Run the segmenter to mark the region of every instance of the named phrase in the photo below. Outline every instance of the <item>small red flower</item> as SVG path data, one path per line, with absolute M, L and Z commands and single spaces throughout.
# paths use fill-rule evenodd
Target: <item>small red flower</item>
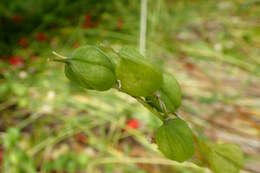
M 77 141 L 81 143 L 86 144 L 88 143 L 88 136 L 86 134 L 82 133 L 79 133 L 75 135 L 76 142 Z
M 21 37 L 18 41 L 18 43 L 21 47 L 25 47 L 24 48 L 28 46 L 28 39 L 26 37 Z
M 23 65 L 24 61 L 24 59 L 22 57 L 18 56 L 11 56 L 9 59 L 9 63 L 13 66 L 19 66 Z
M 123 19 L 121 18 L 120 17 L 117 21 L 117 30 L 121 30 L 123 28 L 124 22 L 123 24 Z
M 139 121 L 136 119 L 130 119 L 129 121 L 128 119 L 127 126 L 128 127 L 134 129 L 140 128 L 139 127 Z
M 46 41 L 47 39 L 47 37 L 45 33 L 41 32 L 39 32 L 36 36 L 37 41 L 42 42 Z
M 186 61 L 185 66 L 188 70 L 192 70 L 191 71 L 195 69 L 195 65 L 194 64 L 190 62 L 187 62 Z
M 33 54 L 30 56 L 31 61 L 32 60 L 33 61 L 39 58 L 38 57 L 38 56 Z
M 24 19 L 25 18 L 21 15 L 17 14 L 13 16 L 12 15 L 12 20 L 15 24 L 22 23 Z
M 86 29 L 87 28 L 91 28 L 92 24 L 92 16 L 88 14 L 86 16 L 85 14 L 84 21 L 82 27 Z
M 75 49 L 79 47 L 81 45 L 77 42 L 75 42 L 72 47 Z
M 98 23 L 99 22 L 94 22 L 91 15 L 90 14 L 86 14 L 84 18 L 83 25 L 82 23 L 82 28 L 86 28 L 85 29 L 89 28 L 93 28 L 97 27 Z

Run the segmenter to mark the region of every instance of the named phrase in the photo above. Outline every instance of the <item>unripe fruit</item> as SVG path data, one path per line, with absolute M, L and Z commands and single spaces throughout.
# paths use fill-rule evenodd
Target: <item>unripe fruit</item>
M 116 69 L 116 74 L 121 83 L 121 90 L 133 96 L 145 96 L 143 97 L 150 95 L 160 88 L 160 87 L 162 83 L 162 74 L 159 68 L 143 56 L 134 48 L 129 47 L 125 47 L 120 50 L 119 54 L 120 60 L 118 65 Z
M 116 77 L 115 75 L 113 66 L 109 59 L 103 52 L 103 51 L 98 48 L 94 46 L 85 46 L 78 48 L 75 50 L 70 58 L 63 60 L 66 63 L 65 68 L 65 75 L 73 82 L 85 88 L 90 89 L 101 91 L 103 91 L 107 90 L 111 88 L 115 85 L 116 81 Z
M 181 90 L 180 86 L 174 76 L 168 73 L 164 73 L 163 76 L 163 82 L 161 87 L 158 92 L 160 99 L 164 104 L 166 108 L 167 113 L 173 113 L 178 109 L 181 104 L 181 96 L 182 98 Z M 146 96 L 146 101 L 152 106 L 156 108 L 158 111 L 163 112 L 163 111 L 159 102 L 157 96 L 148 96 L 147 98 Z
M 166 121 L 162 126 L 157 129 L 155 135 L 155 139 L 160 151 L 168 158 L 175 161 L 182 162 L 190 158 L 191 158 L 194 153 L 195 149 L 193 139 L 192 132 L 190 128 L 188 126 L 186 122 L 178 118 L 174 118 L 176 119 L 171 119 Z

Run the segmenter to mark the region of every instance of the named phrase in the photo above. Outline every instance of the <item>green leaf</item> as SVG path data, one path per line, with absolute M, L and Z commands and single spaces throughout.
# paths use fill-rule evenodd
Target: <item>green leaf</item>
M 195 151 L 192 133 L 191 129 L 188 126 L 186 122 L 178 118 L 174 118 L 176 119 L 171 119 L 165 122 L 162 126 L 158 128 L 155 134 L 155 138 L 158 145 L 160 151 L 169 159 L 177 161 L 182 162 L 192 157 Z
M 150 95 L 160 88 L 160 87 L 162 83 L 162 75 L 161 70 L 148 59 L 147 59 L 140 54 L 135 48 L 127 47 L 125 47 L 120 50 L 119 54 L 120 58 L 119 64 L 116 69 L 116 74 L 121 83 L 121 89 L 122 91 L 134 96 L 146 96 Z
M 201 153 L 204 157 L 208 163 L 211 169 L 216 173 L 238 173 L 241 168 L 243 167 L 244 161 L 243 153 L 239 146 L 238 146 L 234 144 L 212 144 L 208 142 L 201 142 L 200 140 L 200 149 Z
M 160 89 L 159 88 L 160 99 L 165 105 L 166 109 L 168 113 L 173 113 L 178 109 L 181 104 L 181 100 L 182 96 L 180 85 L 179 85 L 177 80 L 174 77 L 174 76 L 168 73 L 164 73 L 163 76 L 163 83 Z M 163 112 L 161 108 L 160 104 L 156 96 L 148 96 L 146 99 L 146 100 L 151 106 L 155 107 L 158 111 Z

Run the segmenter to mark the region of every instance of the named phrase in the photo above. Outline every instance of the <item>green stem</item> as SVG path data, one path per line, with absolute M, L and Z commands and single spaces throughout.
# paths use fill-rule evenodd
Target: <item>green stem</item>
M 59 58 L 60 59 L 53 58 L 49 60 L 59 62 L 65 63 L 68 63 L 68 57 L 66 57 L 57 53 L 58 52 L 52 51 L 53 54 Z
M 134 97 L 133 95 L 134 98 L 146 108 L 156 116 L 162 121 L 164 121 L 165 118 L 167 118 L 167 116 L 163 115 L 156 110 L 147 103 L 141 98 L 139 97 Z
M 181 163 L 167 159 L 161 158 L 157 158 L 135 157 L 127 157 L 124 156 L 120 157 L 109 157 L 99 158 L 93 162 L 92 163 L 91 168 L 92 168 L 91 170 L 99 165 L 108 164 L 135 164 L 140 163 L 147 164 L 166 165 L 170 165 L 175 167 L 184 168 L 189 168 L 196 171 L 206 173 L 210 173 L 210 170 L 207 168 L 200 167 L 190 162 L 187 162 Z M 91 171 L 86 171 L 89 172 Z M 90 170 L 89 168 L 88 170 Z
M 158 91 L 155 95 L 155 96 L 158 101 L 160 105 L 160 107 L 167 118 L 168 117 L 169 117 L 166 107 L 163 101 L 161 100 L 159 92 Z
M 22 129 L 26 127 L 30 124 L 32 123 L 42 116 L 43 114 L 37 112 L 33 114 L 28 118 L 23 121 L 16 126 L 21 129 Z
M 51 61 L 60 62 L 64 63 L 68 63 L 68 60 L 64 59 L 57 59 L 53 58 L 55 59 L 51 59 Z
M 155 109 L 146 102 L 140 97 L 132 96 L 132 97 L 138 101 L 140 103 L 152 113 L 156 116 L 162 121 L 163 121 L 168 118 L 168 115 L 162 114 Z M 117 83 L 117 84 L 114 88 L 119 91 L 122 92 L 120 88 L 120 83 Z
M 64 57 L 66 56 L 61 55 L 54 51 L 52 51 L 53 54 L 58 57 L 62 59 L 67 59 L 67 57 Z

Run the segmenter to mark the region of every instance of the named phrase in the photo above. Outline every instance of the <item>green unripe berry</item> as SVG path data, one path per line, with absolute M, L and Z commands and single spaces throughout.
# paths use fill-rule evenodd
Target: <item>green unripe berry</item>
M 116 74 L 121 83 L 121 90 L 133 96 L 146 96 L 150 95 L 160 88 L 160 87 L 162 83 L 162 74 L 159 68 L 143 56 L 134 48 L 129 47 L 125 47 L 120 50 L 119 55 L 120 59 L 119 63 L 116 68 Z

